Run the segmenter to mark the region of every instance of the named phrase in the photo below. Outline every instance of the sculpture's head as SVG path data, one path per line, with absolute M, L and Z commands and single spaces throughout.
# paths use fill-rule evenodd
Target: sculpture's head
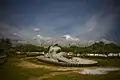
M 51 46 L 49 50 L 49 52 L 54 52 L 59 53 L 61 50 L 61 48 L 57 46 L 53 46 L 55 47 Z
M 56 46 L 60 46 L 57 44 L 53 45 Z

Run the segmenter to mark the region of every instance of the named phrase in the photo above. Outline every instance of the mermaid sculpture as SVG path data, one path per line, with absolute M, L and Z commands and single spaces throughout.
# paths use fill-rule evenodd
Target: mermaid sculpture
M 93 66 L 98 64 L 98 62 L 97 61 L 85 59 L 76 57 L 73 57 L 70 59 L 67 58 L 67 53 L 65 52 L 60 52 L 61 48 L 57 46 L 50 46 L 49 50 L 48 54 L 47 52 L 44 56 L 40 56 L 36 58 L 38 59 L 45 62 L 57 64 L 67 66 L 65 65 L 70 66 L 90 66 L 88 65 Z

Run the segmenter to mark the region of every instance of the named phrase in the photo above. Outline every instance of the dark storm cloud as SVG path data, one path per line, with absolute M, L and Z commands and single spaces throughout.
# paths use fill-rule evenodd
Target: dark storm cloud
M 96 20 L 98 20 L 98 24 L 97 24 L 95 29 L 93 31 L 89 32 L 84 35 L 81 36 L 84 37 L 84 38 L 89 40 L 90 39 L 99 39 L 104 38 L 109 40 L 118 41 L 120 40 L 120 31 L 119 33 L 120 27 L 120 1 L 118 0 L 106 0 L 106 5 L 102 11 L 103 12 L 99 18 Z
M 0 4 L 0 11 L 1 9 L 0 18 L 0 24 L 3 26 L 0 26 L 0 30 L 2 35 L 6 36 L 10 36 L 8 34 L 16 33 L 22 36 L 25 40 L 29 40 L 31 39 L 38 34 L 32 30 L 36 29 L 34 28 L 38 28 L 42 31 L 39 32 L 40 35 L 45 36 L 61 36 L 67 34 L 69 35 L 80 36 L 80 38 L 89 40 L 90 39 L 98 39 L 103 38 L 119 40 L 120 38 L 119 39 L 120 22 L 119 24 L 120 18 L 120 1 L 118 0 L 2 0 Z

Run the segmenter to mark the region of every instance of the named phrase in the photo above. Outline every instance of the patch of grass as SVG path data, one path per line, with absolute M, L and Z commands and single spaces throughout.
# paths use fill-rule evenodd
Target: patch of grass
M 120 58 L 91 58 L 89 59 L 95 60 L 99 62 L 101 67 L 120 67 Z
M 20 60 L 19 59 L 23 58 L 19 56 L 20 57 L 16 56 L 18 57 L 12 57 L 8 59 L 8 62 L 3 65 L 0 65 L 0 80 L 28 80 L 29 77 L 35 77 L 44 76 L 42 75 L 47 74 L 51 72 L 51 70 L 40 68 L 21 68 L 14 65 L 17 63 L 19 63 Z

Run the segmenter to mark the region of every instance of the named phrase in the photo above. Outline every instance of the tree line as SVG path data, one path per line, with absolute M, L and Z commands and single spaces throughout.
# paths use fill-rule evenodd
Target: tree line
M 103 42 L 97 42 L 99 43 L 95 43 L 89 46 L 85 47 L 74 46 L 66 47 L 62 47 L 62 50 L 66 52 L 80 53 L 96 53 L 100 54 L 105 53 L 103 54 L 114 53 L 119 53 L 120 51 L 120 46 L 116 44 L 112 43 L 106 44 Z
M 66 52 L 80 53 L 84 54 L 82 53 L 97 53 L 101 54 L 105 53 L 103 54 L 114 53 L 119 53 L 120 51 L 120 46 L 116 44 L 112 43 L 106 44 L 103 42 L 97 42 L 99 43 L 95 43 L 91 45 L 86 47 L 74 46 L 64 47 L 60 47 L 62 48 L 61 51 Z M 47 53 L 49 48 L 50 47 L 46 48 L 42 47 L 43 46 L 38 46 L 30 44 L 25 44 L 19 45 L 21 44 L 17 45 L 15 46 L 17 47 L 12 47 L 12 43 L 10 39 L 0 39 L 0 55 L 6 54 L 7 55 L 14 55 L 17 51 L 20 52 L 25 52 L 23 53 L 28 52 L 43 52 Z

